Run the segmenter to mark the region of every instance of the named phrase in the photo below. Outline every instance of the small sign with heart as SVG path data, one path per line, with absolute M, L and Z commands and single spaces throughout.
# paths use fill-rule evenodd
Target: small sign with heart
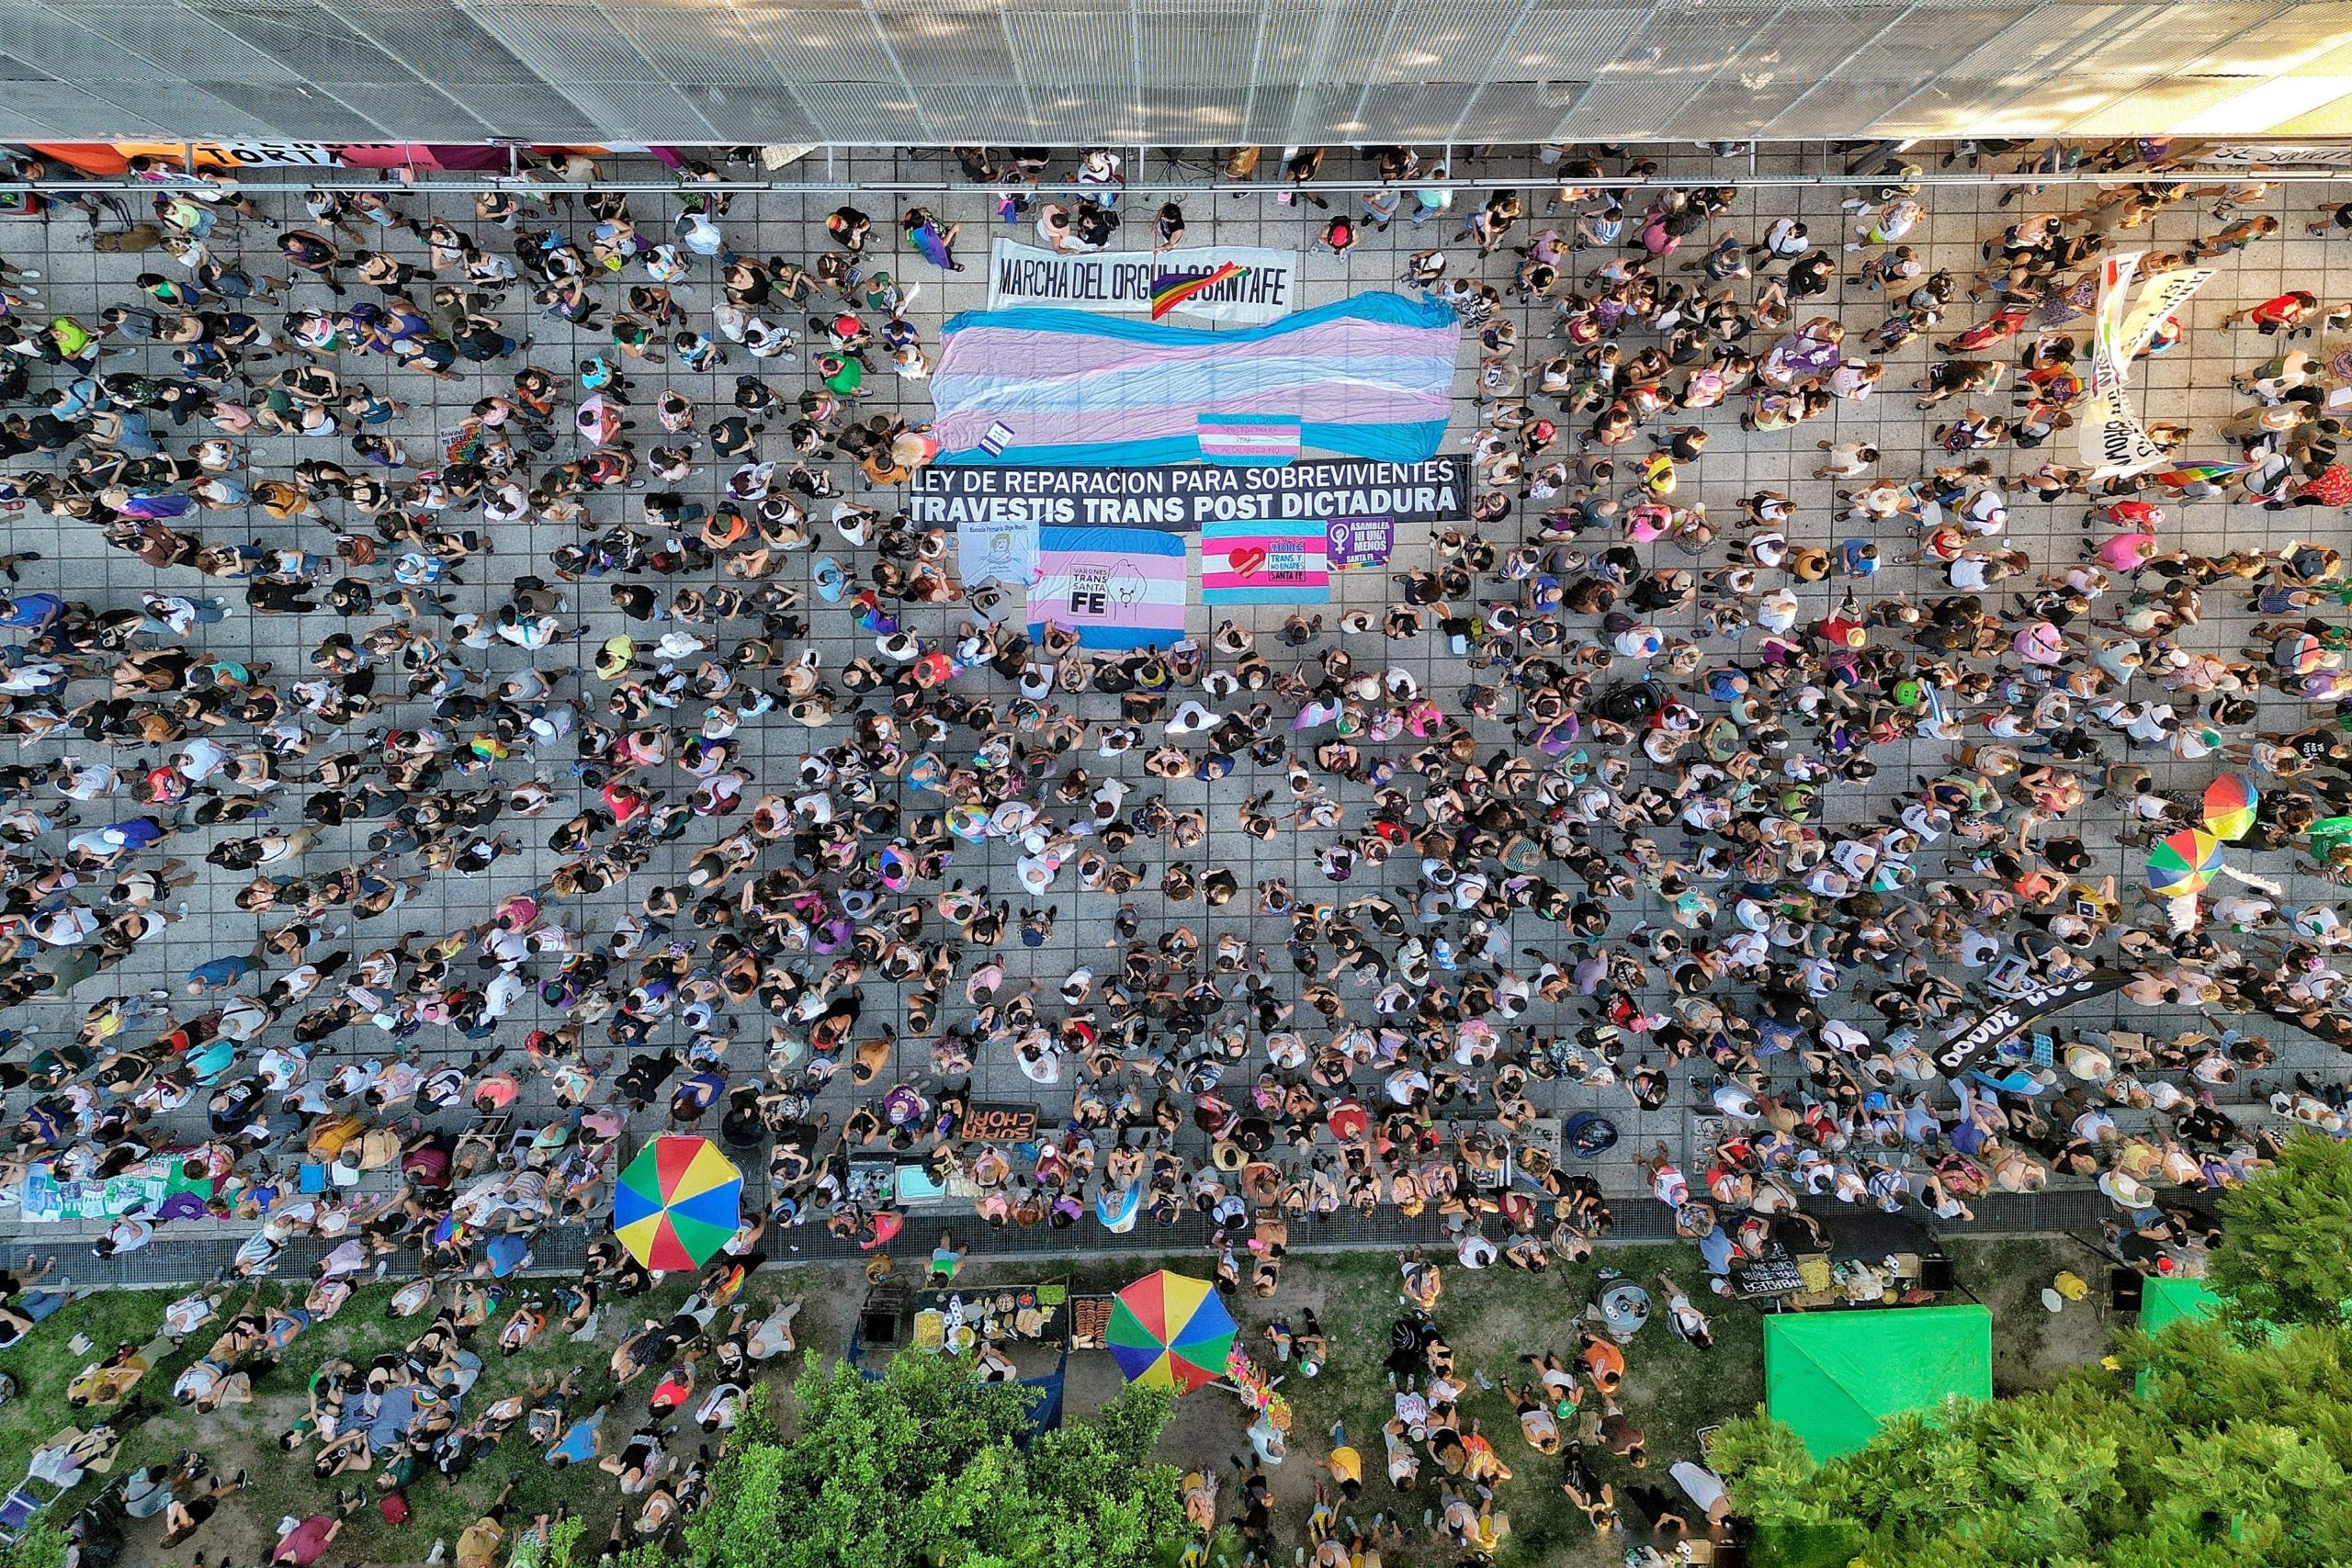
M 1329 602 L 1326 526 L 1321 521 L 1305 519 L 1283 521 L 1252 519 L 1212 522 L 1204 525 L 1202 585 L 1204 603 L 1320 604 Z

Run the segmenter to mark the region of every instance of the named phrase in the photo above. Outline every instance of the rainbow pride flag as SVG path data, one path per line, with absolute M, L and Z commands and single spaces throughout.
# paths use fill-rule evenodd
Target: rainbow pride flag
M 2154 477 L 2168 488 L 2181 489 L 2196 483 L 2218 481 L 2248 471 L 2254 465 L 2246 462 L 2212 461 L 2182 465 L 2156 472 Z
M 1210 288 L 1245 275 L 1250 269 L 1228 261 L 1209 273 L 1196 276 L 1184 273 L 1162 273 L 1155 281 L 1149 319 L 1156 321 L 1188 299 Z

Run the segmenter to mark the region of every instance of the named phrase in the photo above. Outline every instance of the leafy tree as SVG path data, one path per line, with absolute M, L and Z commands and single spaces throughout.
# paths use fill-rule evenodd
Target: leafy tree
M 841 1362 L 811 1367 L 795 1384 L 798 1435 L 786 1440 L 760 1413 L 748 1413 L 712 1477 L 712 1500 L 685 1528 L 688 1559 L 695 1568 L 1138 1568 L 1156 1560 L 1182 1529 L 1176 1472 L 1148 1459 L 1170 1407 L 1166 1394 L 1131 1390 L 1091 1424 L 1069 1425 L 1029 1441 L 1032 1392 L 1012 1384 L 976 1383 L 967 1361 L 901 1353 L 876 1381 Z
M 535 1534 L 520 1538 L 508 1561 L 508 1568 L 579 1568 L 576 1560 L 579 1543 L 584 1532 L 584 1521 L 575 1516 L 569 1516 L 552 1523 L 543 1539 Z
M 2212 1256 L 2209 1283 L 2227 1300 L 2226 1315 L 2243 1333 L 2256 1325 L 2335 1324 L 2342 1321 L 2343 1303 L 2352 1301 L 2352 1146 L 2308 1131 L 2289 1138 L 2276 1163 L 2222 1197 L 2225 1245 Z
M 1137 1563 L 1148 1561 L 1174 1530 L 1176 1489 L 1165 1472 L 1159 1485 L 1137 1487 L 1133 1478 L 1150 1470 L 1149 1453 L 1172 1408 L 1172 1397 L 1167 1390 L 1133 1390 L 1111 1405 L 1096 1424 L 1067 1425 L 1038 1438 L 1029 1455 L 1028 1476 L 1033 1492 L 1046 1505 L 1053 1537 L 1045 1551 L 1047 1562 Z
M 60 1525 L 44 1517 L 33 1519 L 13 1544 L 0 1550 L 0 1568 L 60 1568 L 66 1557 L 69 1542 Z
M 1754 1530 L 1752 1560 L 1768 1568 L 2328 1568 L 2352 1560 L 2352 1332 L 2340 1325 L 2291 1328 L 2256 1344 L 2241 1344 L 2220 1324 L 2177 1324 L 2158 1339 L 2129 1336 L 2119 1358 L 2144 1392 L 2135 1397 L 2113 1378 L 2085 1371 L 2047 1392 L 1897 1417 L 1865 1449 L 1816 1466 L 1787 1429 L 1760 1416 L 1730 1424 L 1711 1452 Z

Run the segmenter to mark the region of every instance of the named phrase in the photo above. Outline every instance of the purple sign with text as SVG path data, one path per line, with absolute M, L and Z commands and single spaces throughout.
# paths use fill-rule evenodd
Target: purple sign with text
M 1394 543 L 1394 519 L 1385 517 L 1347 517 L 1331 519 L 1328 525 L 1328 562 L 1329 570 L 1338 570 L 1380 566 L 1388 562 Z

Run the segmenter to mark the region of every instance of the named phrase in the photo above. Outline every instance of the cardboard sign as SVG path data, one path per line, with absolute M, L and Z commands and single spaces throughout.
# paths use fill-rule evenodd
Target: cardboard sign
M 961 1125 L 961 1136 L 970 1140 L 994 1142 L 1025 1142 L 1035 1137 L 1040 1122 L 1040 1108 L 1034 1103 L 975 1101 Z
M 1025 590 L 1035 571 L 1039 551 L 1038 525 L 1033 521 L 1010 521 L 991 524 L 965 523 L 958 525 L 958 570 L 966 588 L 976 588 L 992 581 Z
M 1327 526 L 1314 521 L 1287 523 L 1207 523 L 1202 528 L 1202 601 L 1208 604 L 1317 604 L 1329 602 Z

